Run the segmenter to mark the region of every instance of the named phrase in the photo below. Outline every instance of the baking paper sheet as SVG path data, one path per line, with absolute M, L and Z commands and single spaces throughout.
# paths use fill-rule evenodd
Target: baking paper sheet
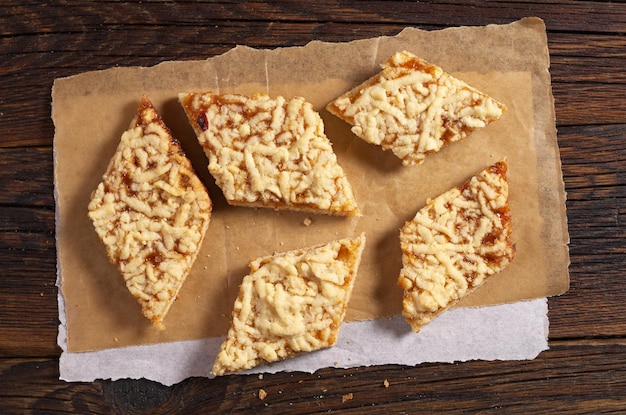
M 516 302 L 561 294 L 568 288 L 568 244 L 563 185 L 554 121 L 545 26 L 539 19 L 525 19 L 509 25 L 455 28 L 429 32 L 408 27 L 396 36 L 337 44 L 314 42 L 304 47 L 265 50 L 237 47 L 226 54 L 203 61 L 166 62 L 151 68 L 115 68 L 56 80 L 53 90 L 53 104 L 58 256 L 63 363 L 101 349 L 110 355 L 135 345 L 174 346 L 196 340 L 205 345 L 224 335 L 230 322 L 230 309 L 251 258 L 367 232 L 368 241 L 346 320 L 352 324 L 377 327 L 377 321 L 399 315 L 401 291 L 395 283 L 400 267 L 401 253 L 397 242 L 398 230 L 431 197 L 461 183 L 481 169 L 505 156 L 508 160 L 514 238 L 518 255 L 510 266 L 468 297 L 459 307 L 497 305 L 515 311 Z M 166 331 L 156 331 L 140 313 L 138 305 L 127 291 L 117 270 L 109 262 L 86 214 L 88 201 L 144 93 L 148 95 L 189 154 L 214 201 L 213 217 L 198 260 L 165 321 Z M 206 161 L 176 99 L 178 92 L 209 90 L 217 92 L 266 93 L 272 95 L 303 96 L 320 111 L 339 160 L 354 187 L 363 218 L 340 218 L 228 206 L 206 171 Z M 422 166 L 404 167 L 394 156 L 353 136 L 347 125 L 324 111 L 326 103 L 379 70 L 379 65 L 394 52 L 405 49 L 427 59 L 508 105 L 504 118 L 427 158 Z M 521 345 L 539 339 L 546 344 L 544 331 L 514 340 Z M 545 328 L 545 314 L 532 323 Z M 536 348 L 526 358 L 537 354 Z

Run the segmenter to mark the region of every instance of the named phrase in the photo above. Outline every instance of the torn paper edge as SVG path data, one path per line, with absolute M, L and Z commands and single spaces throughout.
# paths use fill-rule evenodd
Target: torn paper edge
M 532 360 L 548 348 L 549 327 L 547 297 L 533 300 L 486 307 L 453 309 L 443 314 L 416 334 L 412 332 L 402 316 L 368 321 L 343 323 L 336 346 L 331 348 L 306 354 L 270 365 L 262 366 L 246 371 L 240 374 L 290 372 L 313 373 L 319 369 L 331 367 L 339 369 L 390 364 L 413 366 L 423 363 L 449 363 L 476 360 Z M 170 386 L 191 377 L 212 377 L 211 367 L 225 337 L 135 346 L 89 352 L 68 353 L 63 295 L 59 294 L 59 312 L 60 320 L 58 342 L 63 351 L 60 357 L 60 379 L 69 382 L 89 382 L 99 379 L 147 379 Z

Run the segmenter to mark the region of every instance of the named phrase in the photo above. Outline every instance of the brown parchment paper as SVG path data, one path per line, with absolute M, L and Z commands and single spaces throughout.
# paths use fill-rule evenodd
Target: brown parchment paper
M 452 28 L 431 32 L 408 27 L 397 35 L 338 44 L 314 42 L 302 47 L 261 50 L 240 46 L 220 56 L 201 61 L 168 61 L 153 67 L 114 68 L 55 80 L 52 93 L 53 106 L 58 265 L 65 302 L 69 352 L 221 336 L 226 333 L 239 283 L 248 270 L 247 265 L 252 258 L 366 232 L 367 244 L 346 321 L 373 319 L 401 313 L 401 291 L 395 283 L 402 264 L 397 232 L 426 202 L 503 157 L 508 157 L 512 219 L 517 256 L 511 265 L 458 305 L 475 306 L 498 304 L 561 294 L 568 289 L 568 242 L 564 190 L 556 136 L 545 27 L 540 19 L 529 18 L 506 25 Z M 201 252 L 178 298 L 165 320 L 166 331 L 158 331 L 141 315 L 139 306 L 130 295 L 114 265 L 110 264 L 87 216 L 87 204 L 136 109 L 142 94 L 148 95 L 187 152 L 214 201 L 213 215 Z M 206 90 L 306 97 L 321 114 L 339 160 L 354 188 L 363 217 L 343 218 L 228 206 L 206 170 L 206 160 L 176 99 L 178 92 Z M 349 126 L 323 110 L 327 102 L 374 74 L 393 52 L 404 49 L 417 54 L 506 104 L 508 109 L 502 119 L 433 155 L 420 166 L 404 167 L 396 157 L 351 135 Z

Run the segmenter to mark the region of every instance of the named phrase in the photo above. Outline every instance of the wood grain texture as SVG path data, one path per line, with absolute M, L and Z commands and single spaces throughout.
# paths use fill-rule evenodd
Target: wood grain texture
M 170 388 L 153 382 L 125 380 L 67 384 L 53 380 L 59 375 L 55 359 L 5 359 L 0 361 L 0 387 L 9 407 L 29 409 L 33 413 L 80 413 L 103 414 L 178 413 L 195 414 L 218 413 L 222 414 L 279 413 L 301 414 L 320 413 L 414 413 L 418 411 L 432 413 L 473 413 L 493 411 L 510 414 L 542 413 L 548 408 L 558 414 L 586 414 L 592 407 L 594 413 L 626 411 L 626 368 L 618 361 L 623 355 L 622 345 L 562 345 L 558 344 L 532 362 L 469 362 L 461 364 L 425 364 L 418 367 L 382 366 L 349 370 L 324 369 L 314 374 L 282 373 L 267 375 L 229 376 L 212 380 L 192 378 Z M 31 382 L 28 395 L 23 393 L 20 384 Z M 260 388 L 266 392 L 265 400 L 259 397 Z M 510 393 L 511 389 L 520 390 L 524 393 Z
M 43 2 L 7 0 L 0 5 L 0 181 L 0 269 L 0 413 L 91 413 L 95 414 L 174 413 L 382 413 L 547 413 L 626 413 L 626 305 L 624 301 L 626 257 L 626 69 L 626 2 L 564 1 L 550 3 L 518 1 L 408 2 L 397 1 L 245 2 L 207 1 L 65 1 Z M 470 362 L 454 364 L 427 364 L 414 367 L 388 366 L 345 370 L 325 369 L 313 374 L 289 373 L 259 376 L 231 376 L 213 380 L 192 378 L 170 387 L 144 380 L 97 381 L 92 383 L 68 383 L 58 380 L 57 305 L 52 138 L 55 133 L 51 115 L 50 91 L 55 78 L 116 66 L 151 65 L 171 59 L 201 59 L 223 53 L 239 43 L 263 49 L 306 44 L 313 40 L 344 41 L 396 34 L 408 25 L 429 30 L 461 25 L 503 24 L 528 16 L 538 16 L 546 21 L 561 159 L 566 189 L 571 251 L 571 291 L 549 300 L 550 349 L 534 360 L 519 362 Z M 259 400 L 259 389 L 264 389 L 268 397 Z

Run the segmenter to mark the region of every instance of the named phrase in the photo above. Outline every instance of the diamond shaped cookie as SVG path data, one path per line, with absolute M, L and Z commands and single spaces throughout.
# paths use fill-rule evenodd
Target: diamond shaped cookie
M 196 175 L 179 142 L 175 140 L 150 101 L 144 97 L 128 130 L 123 133 L 120 143 L 103 176 L 102 180 L 93 193 L 88 208 L 88 214 L 99 237 L 105 246 L 109 260 L 118 266 L 128 289 L 141 305 L 143 315 L 159 328 L 164 329 L 163 320 L 176 298 L 196 258 L 210 221 L 212 203 L 204 186 Z

